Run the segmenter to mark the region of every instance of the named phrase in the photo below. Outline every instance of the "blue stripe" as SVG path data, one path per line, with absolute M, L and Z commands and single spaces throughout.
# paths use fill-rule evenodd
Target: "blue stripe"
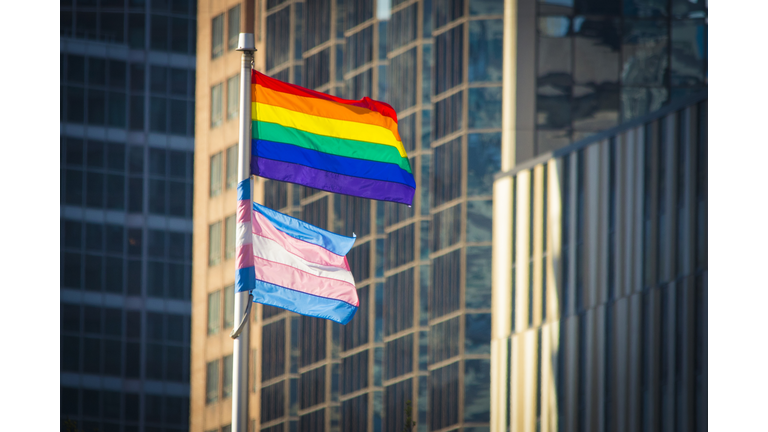
M 295 238 L 324 248 L 340 256 L 345 256 L 352 247 L 357 237 L 348 237 L 333 233 L 307 223 L 292 217 L 273 210 L 254 202 L 253 205 L 254 210 L 262 214 L 279 230 Z
M 243 200 L 247 200 L 251 198 L 250 182 L 250 178 L 243 180 L 238 183 L 237 192 L 237 197 L 238 201 Z
M 334 155 L 283 143 L 253 139 L 252 151 L 253 157 L 261 157 L 269 159 L 297 164 L 349 176 L 405 184 L 415 189 L 416 185 L 413 175 L 394 164 Z
M 345 325 L 352 319 L 358 308 L 339 300 L 330 299 L 296 291 L 277 285 L 254 279 L 255 283 L 255 288 L 252 293 L 254 297 L 254 302 L 279 307 L 299 314 L 331 320 Z
M 253 266 L 245 268 L 236 270 L 235 292 L 250 291 L 254 289 L 255 275 L 255 268 Z

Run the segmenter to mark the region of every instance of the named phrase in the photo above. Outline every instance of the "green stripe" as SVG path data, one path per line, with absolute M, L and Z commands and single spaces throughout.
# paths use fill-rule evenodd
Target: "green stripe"
M 259 139 L 289 144 L 329 154 L 372 161 L 395 164 L 407 172 L 412 173 L 408 158 L 401 157 L 397 148 L 387 145 L 323 136 L 272 123 L 260 121 L 253 121 L 252 133 L 254 139 Z

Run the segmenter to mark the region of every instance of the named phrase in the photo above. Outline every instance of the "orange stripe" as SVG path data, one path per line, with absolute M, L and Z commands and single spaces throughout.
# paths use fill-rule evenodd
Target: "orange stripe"
M 330 119 L 342 120 L 378 126 L 390 130 L 397 141 L 402 141 L 397 128 L 397 123 L 390 118 L 379 113 L 368 109 L 332 101 L 294 95 L 273 90 L 258 84 L 252 84 L 252 102 L 280 107 L 297 112 Z

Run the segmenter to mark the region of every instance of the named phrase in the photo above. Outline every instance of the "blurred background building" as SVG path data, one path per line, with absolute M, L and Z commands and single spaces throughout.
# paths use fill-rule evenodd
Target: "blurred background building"
M 362 306 L 347 326 L 258 305 L 253 308 L 249 373 L 249 431 L 401 431 L 408 399 L 419 431 L 551 430 L 659 430 L 661 425 L 699 431 L 706 407 L 706 167 L 707 10 L 701 1 L 507 1 L 515 21 L 504 24 L 505 2 L 469 0 L 316 0 L 211 0 L 198 3 L 197 125 L 191 399 L 191 431 L 227 431 L 231 420 L 232 345 L 231 340 L 234 263 L 239 53 L 235 51 L 239 31 L 256 33 L 256 69 L 276 78 L 353 100 L 367 96 L 390 103 L 398 112 L 400 133 L 411 160 L 418 191 L 412 207 L 359 199 L 259 178 L 254 199 L 277 210 L 338 233 L 358 236 L 349 257 Z M 502 118 L 502 81 L 506 79 L 514 92 Z
M 60 5 L 61 28 L 60 49 L 60 120 L 61 328 L 61 418 L 75 421 L 79 431 L 188 431 L 189 408 L 192 217 L 196 29 L 197 11 L 194 0 L 61 0 Z

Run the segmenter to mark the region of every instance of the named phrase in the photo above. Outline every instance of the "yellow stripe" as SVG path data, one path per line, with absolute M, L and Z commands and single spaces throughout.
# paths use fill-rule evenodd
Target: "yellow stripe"
M 283 126 L 321 135 L 343 139 L 361 141 L 392 146 L 397 148 L 401 157 L 408 157 L 401 141 L 396 140 L 391 131 L 379 126 L 343 120 L 333 119 L 296 112 L 283 108 L 252 101 L 252 116 L 253 120 L 275 123 Z

